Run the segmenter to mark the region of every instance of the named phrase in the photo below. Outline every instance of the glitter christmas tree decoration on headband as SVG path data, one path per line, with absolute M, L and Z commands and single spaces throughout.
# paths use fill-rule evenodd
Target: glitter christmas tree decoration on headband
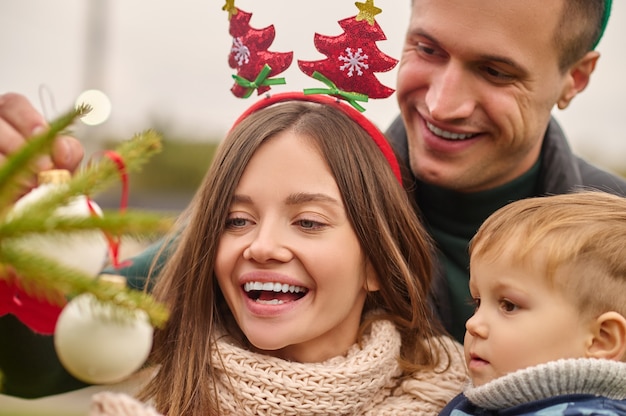
M 298 66 L 303 73 L 325 84 L 327 88 L 306 88 L 304 94 L 327 94 L 348 102 L 359 111 L 365 110 L 358 102 L 366 102 L 370 99 L 388 98 L 395 90 L 384 85 L 376 78 L 376 73 L 390 71 L 397 65 L 397 60 L 385 54 L 377 47 L 376 42 L 387 39 L 374 17 L 383 11 L 374 5 L 374 0 L 354 3 L 359 11 L 357 15 L 338 21 L 344 32 L 338 36 L 329 36 L 316 33 L 314 39 L 315 48 L 328 58 L 316 61 L 298 60 Z M 230 23 L 230 34 L 234 37 L 228 64 L 238 72 L 233 76 L 235 83 L 231 90 L 235 96 L 248 99 L 256 89 L 258 95 L 270 90 L 272 86 L 286 83 L 284 78 L 271 78 L 285 71 L 292 61 L 293 52 L 268 52 L 275 35 L 274 26 L 258 30 L 248 25 L 253 14 L 242 11 L 235 6 L 235 0 L 227 0 L 222 9 L 228 12 Z
M 228 0 L 222 9 L 228 11 L 230 22 L 229 32 L 233 38 L 233 42 L 228 60 L 230 67 L 237 70 L 237 74 L 233 76 L 235 83 L 231 89 L 232 93 L 239 98 L 249 98 L 256 89 L 259 95 L 269 90 L 271 85 L 285 84 L 284 78 L 269 78 L 286 70 L 291 64 L 293 57 L 293 52 L 270 52 L 268 49 L 274 41 L 275 33 L 273 25 L 263 29 L 252 28 L 249 24 L 252 14 L 238 9 L 234 6 L 234 0 Z
M 373 17 L 382 11 L 375 7 L 372 0 L 365 3 L 355 3 L 361 12 L 356 16 L 339 21 L 345 33 L 336 37 L 315 34 L 315 44 L 318 50 L 326 55 L 327 59 L 311 62 L 299 60 L 299 67 L 306 74 L 326 84 L 326 88 L 309 88 L 302 91 L 291 91 L 269 94 L 249 107 L 235 122 L 233 128 L 253 113 L 269 106 L 288 101 L 304 101 L 333 107 L 342 112 L 362 128 L 375 143 L 389 164 L 398 182 L 402 185 L 402 177 L 399 163 L 387 139 L 374 123 L 362 114 L 364 110 L 357 101 L 366 101 L 370 98 L 387 98 L 395 91 L 383 85 L 375 78 L 374 73 L 390 70 L 397 64 L 396 60 L 382 53 L 375 45 L 375 41 L 386 39 Z M 259 30 L 250 27 L 249 22 L 252 15 L 235 7 L 234 0 L 228 0 L 223 9 L 229 12 L 230 32 L 233 37 L 233 45 L 229 59 L 230 65 L 238 71 L 233 77 L 237 84 L 230 90 L 238 97 L 247 98 L 256 90 L 259 95 L 270 90 L 272 86 L 285 83 L 284 78 L 271 78 L 286 69 L 291 60 L 291 53 L 273 53 L 267 51 L 274 38 L 273 26 Z M 272 64 L 262 62 L 263 56 L 272 59 Z M 277 62 L 280 64 L 277 71 L 273 66 Z

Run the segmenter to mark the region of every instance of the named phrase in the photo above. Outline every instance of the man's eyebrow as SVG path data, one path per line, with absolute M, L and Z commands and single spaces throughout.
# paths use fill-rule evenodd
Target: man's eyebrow
M 289 195 L 286 201 L 287 205 L 295 205 L 310 202 L 322 202 L 331 203 L 337 205 L 341 205 L 340 201 L 326 194 L 320 193 L 307 193 L 303 192 Z
M 431 35 L 426 32 L 422 29 L 417 29 L 417 28 L 410 31 L 409 34 L 413 36 L 418 36 L 423 37 L 427 39 L 431 42 L 437 44 L 439 44 L 438 40 Z

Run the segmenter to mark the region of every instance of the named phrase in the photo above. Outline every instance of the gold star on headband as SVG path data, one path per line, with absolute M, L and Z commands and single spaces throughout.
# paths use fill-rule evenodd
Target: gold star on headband
M 366 20 L 370 25 L 374 25 L 375 21 L 375 15 L 376 15 L 382 12 L 382 9 L 374 6 L 374 0 L 366 0 L 366 3 L 356 2 L 355 4 L 360 11 L 356 17 L 356 21 Z
M 233 15 L 237 14 L 237 9 L 235 5 L 235 0 L 226 0 L 225 4 L 222 8 L 223 11 L 227 11 L 228 13 L 228 17 L 229 21 L 231 19 Z

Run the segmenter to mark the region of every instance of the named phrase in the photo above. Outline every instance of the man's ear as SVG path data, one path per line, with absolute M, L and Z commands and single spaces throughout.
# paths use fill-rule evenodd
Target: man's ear
M 590 51 L 566 72 L 566 79 L 560 96 L 557 103 L 559 109 L 565 109 L 576 95 L 584 90 L 589 83 L 591 74 L 595 70 L 596 64 L 600 56 L 599 52 L 595 51 Z
M 622 315 L 614 311 L 610 311 L 602 314 L 595 320 L 593 328 L 593 339 L 591 344 L 587 350 L 587 358 L 600 358 L 621 361 L 626 357 L 626 318 Z

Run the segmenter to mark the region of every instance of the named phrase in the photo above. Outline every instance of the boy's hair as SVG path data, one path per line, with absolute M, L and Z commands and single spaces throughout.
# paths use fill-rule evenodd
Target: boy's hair
M 505 252 L 514 264 L 524 265 L 537 260 L 538 256 L 545 261 L 546 273 L 551 282 L 573 299 L 583 312 L 598 315 L 607 311 L 615 311 L 626 316 L 626 198 L 598 191 L 584 191 L 569 194 L 525 199 L 511 203 L 497 211 L 484 222 L 470 243 L 471 263 L 477 259 L 484 261 L 494 261 Z
M 188 220 L 184 225 L 177 248 L 165 267 L 154 288 L 154 295 L 167 304 L 172 314 L 165 329 L 155 331 L 155 341 L 152 359 L 162 367 L 142 395 L 143 399 L 152 398 L 160 411 L 171 415 L 188 414 L 219 414 L 213 385 L 216 375 L 210 353 L 217 337 L 226 333 L 245 344 L 245 340 L 233 317 L 220 290 L 214 272 L 215 260 L 220 238 L 225 228 L 233 194 L 246 167 L 258 148 L 282 132 L 293 132 L 311 143 L 328 165 L 342 196 L 346 212 L 363 251 L 379 279 L 380 290 L 368 294 L 363 312 L 376 311 L 378 316 L 394 322 L 402 337 L 401 363 L 407 374 L 418 369 L 434 367 L 439 362 L 430 345 L 440 330 L 427 301 L 431 280 L 432 245 L 403 189 L 382 153 L 368 133 L 346 114 L 332 106 L 300 101 L 288 101 L 257 110 L 236 124 L 218 149 L 207 174 L 194 199 Z M 365 330 L 370 320 L 364 320 L 361 330 Z
M 561 15 L 556 31 L 554 39 L 555 39 L 556 47 L 559 52 L 559 67 L 563 72 L 580 59 L 588 52 L 594 49 L 602 36 L 607 23 L 612 1 L 608 0 L 563 0 L 563 7 Z

